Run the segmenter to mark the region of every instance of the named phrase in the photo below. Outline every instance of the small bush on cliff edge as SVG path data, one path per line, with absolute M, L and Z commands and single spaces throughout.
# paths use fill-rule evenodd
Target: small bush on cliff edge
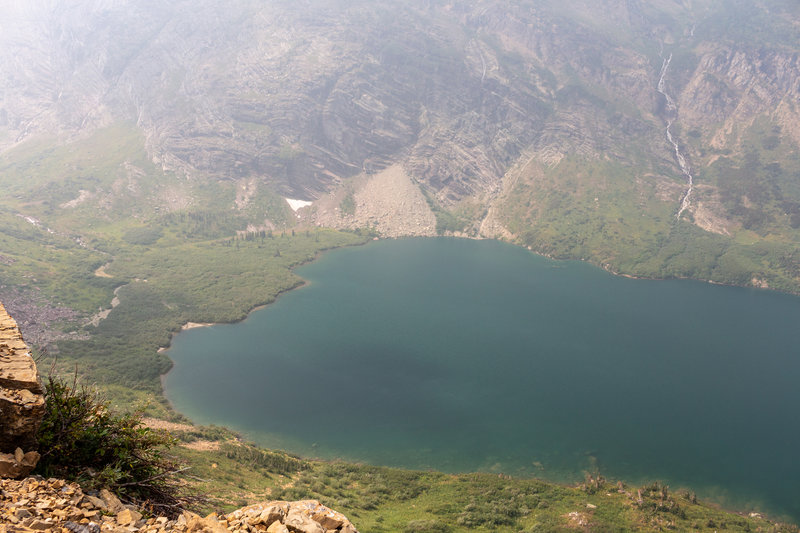
M 179 494 L 179 485 L 172 475 L 179 470 L 162 453 L 176 441 L 165 432 L 154 430 L 142 425 L 142 413 L 116 414 L 109 410 L 108 402 L 101 400 L 95 392 L 85 387 L 78 387 L 74 382 L 71 386 L 62 379 L 50 377 L 45 387 L 46 411 L 38 435 L 40 458 L 36 472 L 47 477 L 56 476 L 76 481 L 85 487 L 92 488 L 107 487 L 126 500 L 144 504 L 161 513 L 175 513 L 181 507 L 182 499 Z

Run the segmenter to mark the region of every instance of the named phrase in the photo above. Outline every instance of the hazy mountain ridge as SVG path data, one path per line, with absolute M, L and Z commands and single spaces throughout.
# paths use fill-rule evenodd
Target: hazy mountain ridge
M 752 4 L 743 1 L 643 2 L 612 0 L 564 5 L 558 2 L 354 2 L 325 1 L 260 3 L 244 0 L 220 6 L 210 1 L 167 4 L 123 1 L 87 2 L 67 8 L 58 3 L 13 4 L 1 38 L 0 59 L 14 65 L 0 81 L 0 144 L 4 151 L 49 134 L 67 141 L 122 120 L 134 121 L 144 135 L 148 157 L 164 171 L 192 179 L 183 186 L 190 192 L 202 181 L 231 180 L 294 198 L 313 200 L 352 189 L 351 176 L 372 175 L 398 162 L 428 197 L 441 231 L 508 238 L 558 256 L 587 258 L 618 270 L 643 275 L 674 275 L 744 282 L 714 273 L 715 263 L 698 268 L 675 265 L 670 252 L 658 258 L 666 243 L 676 241 L 674 216 L 688 187 L 665 137 L 665 101 L 656 89 L 663 60 L 672 57 L 664 82 L 677 105 L 672 131 L 698 181 L 683 218 L 714 235 L 733 237 L 747 230 L 747 242 L 777 235 L 791 256 L 800 241 L 792 216 L 800 220 L 796 149 L 800 142 L 798 38 L 800 18 L 796 5 L 780 0 Z M 616 226 L 598 242 L 567 236 L 542 210 L 562 219 L 583 208 L 561 165 L 565 159 L 595 177 L 581 181 L 589 228 Z M 721 164 L 740 169 L 752 145 L 764 152 L 761 171 L 776 194 L 754 201 L 746 183 L 731 182 Z M 775 274 L 760 259 L 741 268 L 786 289 L 800 283 L 791 273 Z M 357 206 L 347 221 L 306 212 L 306 220 L 353 227 L 375 222 Z M 629 239 L 626 234 L 645 217 L 649 235 Z M 572 198 L 560 214 L 547 195 Z M 633 248 L 644 248 L 647 258 L 631 265 Z M 612 196 L 607 182 L 620 181 Z
M 514 33 L 513 21 L 503 9 L 477 8 L 463 15 L 455 8 L 456 19 L 446 9 L 429 8 L 423 14 L 402 6 L 400 18 L 366 5 L 348 8 L 350 12 L 365 11 L 361 17 L 330 10 L 304 16 L 303 9 L 250 8 L 242 3 L 221 13 L 208 3 L 188 12 L 187 3 L 168 10 L 154 6 L 130 5 L 104 9 L 97 6 L 83 17 L 69 18 L 69 12 L 53 9 L 47 49 L 41 51 L 57 74 L 22 68 L 29 78 L 23 87 L 42 89 L 40 108 L 63 85 L 83 94 L 82 100 L 49 102 L 53 111 L 62 112 L 62 108 L 94 108 L 96 100 L 114 106 L 118 116 L 128 112 L 116 98 L 136 106 L 138 124 L 153 137 L 152 153 L 183 162 L 183 166 L 224 176 L 242 155 L 240 174 L 262 174 L 274 181 L 282 178 L 275 162 L 281 148 L 298 141 L 312 163 L 321 162 L 347 175 L 367 167 L 373 158 L 397 157 L 401 150 L 417 144 L 423 157 L 433 148 L 446 151 L 447 142 L 430 131 L 432 121 L 447 131 L 465 133 L 466 139 L 454 142 L 460 147 L 479 151 L 467 140 L 491 146 L 492 128 L 518 126 L 509 132 L 520 147 L 531 142 L 520 134 L 537 129 L 536 108 L 554 96 L 556 78 L 547 67 L 537 66 L 542 76 L 526 79 L 499 66 L 497 53 L 480 38 L 469 38 L 458 20 L 473 32 Z M 517 150 L 501 151 L 487 156 L 498 168 L 478 169 L 497 179 Z M 542 62 L 565 62 L 547 53 L 571 42 L 531 43 L 539 51 Z M 86 125 L 86 113 L 75 112 L 76 117 L 57 116 L 65 129 Z M 26 66 L 42 64 L 42 56 L 27 60 L 22 50 L 31 43 L 24 40 L 14 53 Z M 272 136 L 250 135 L 236 122 L 268 127 Z M 533 36 L 505 37 L 512 47 L 544 34 L 536 30 Z M 121 42 L 115 40 L 127 18 L 137 21 Z M 293 186 L 308 168 L 289 169 L 289 186 Z M 17 132 L 24 136 L 32 124 L 20 117 Z M 581 69 L 587 60 L 578 52 L 571 55 Z M 432 171 L 434 185 L 449 178 Z M 471 139 L 470 131 L 481 130 L 484 138 Z M 204 137 L 198 147 L 190 142 L 193 137 Z M 89 29 L 102 24 L 100 34 Z

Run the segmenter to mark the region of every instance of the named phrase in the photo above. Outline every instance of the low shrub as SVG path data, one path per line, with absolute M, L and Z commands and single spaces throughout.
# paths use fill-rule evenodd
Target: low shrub
M 251 468 L 260 468 L 272 473 L 283 474 L 292 474 L 300 471 L 307 470 L 310 466 L 307 462 L 295 456 L 282 452 L 263 450 L 250 445 L 225 443 L 221 448 L 226 457 L 251 466 Z
M 141 411 L 124 414 L 115 414 L 94 390 L 65 382 L 61 379 L 50 377 L 45 385 L 46 411 L 38 435 L 40 459 L 36 472 L 46 477 L 60 477 L 77 482 L 88 489 L 106 487 L 115 492 L 122 498 L 168 514 L 176 513 L 185 501 L 180 494 L 178 482 L 173 475 L 180 469 L 163 454 L 176 441 L 164 431 L 154 430 L 143 425 Z
M 452 530 L 450 526 L 437 520 L 411 520 L 406 526 L 403 533 L 447 533 Z

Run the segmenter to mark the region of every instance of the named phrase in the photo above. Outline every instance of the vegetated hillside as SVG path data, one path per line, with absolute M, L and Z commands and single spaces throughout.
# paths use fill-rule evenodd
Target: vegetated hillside
M 228 509 L 265 498 L 315 498 L 347 515 L 360 531 L 419 533 L 486 531 L 510 532 L 625 531 L 753 531 L 796 532 L 798 526 L 773 522 L 756 513 L 740 514 L 728 512 L 699 501 L 691 491 L 671 489 L 657 481 L 638 487 L 608 481 L 595 474 L 587 474 L 583 482 L 571 488 L 533 479 L 517 479 L 502 475 L 485 473 L 453 474 L 413 471 L 348 463 L 305 460 L 279 452 L 265 451 L 220 435 L 219 428 L 196 428 L 176 433 L 185 444 L 176 452 L 194 465 L 192 486 L 212 496 L 206 503 L 208 509 Z
M 469 2 L 412 1 L 202 2 L 163 3 L 126 1 L 16 4 L 7 7 L 0 46 L 5 72 L 0 80 L 0 142 L 7 162 L 18 163 L 22 152 L 41 157 L 51 144 L 36 144 L 46 136 L 67 144 L 124 120 L 136 124 L 146 155 L 141 166 L 122 159 L 105 170 L 134 176 L 146 166 L 173 175 L 177 185 L 170 188 L 160 179 L 140 187 L 141 194 L 158 190 L 159 208 L 184 210 L 214 199 L 218 207 L 251 206 L 270 194 L 317 201 L 303 211 L 306 221 L 339 227 L 374 225 L 386 234 L 448 233 L 502 237 L 557 257 L 585 258 L 617 272 L 645 276 L 679 276 L 800 291 L 800 164 L 798 160 L 800 75 L 797 51 L 800 11 L 793 1 L 622 2 L 491 1 Z M 102 178 L 64 168 L 42 180 L 65 203 L 103 206 Z M 412 193 L 388 194 L 382 171 L 396 164 L 402 168 L 399 179 L 421 190 L 438 223 L 434 231 L 417 212 L 412 220 L 392 203 L 413 201 Z M 197 195 L 195 190 L 220 181 L 231 183 L 227 196 Z M 247 213 L 252 223 L 263 224 L 266 213 Z M 680 207 L 689 189 L 687 171 L 695 181 L 684 209 Z M 687 164 L 682 171 L 676 159 L 676 148 Z M 667 122 L 675 145 L 666 139 Z M 42 214 L 34 205 L 27 213 Z

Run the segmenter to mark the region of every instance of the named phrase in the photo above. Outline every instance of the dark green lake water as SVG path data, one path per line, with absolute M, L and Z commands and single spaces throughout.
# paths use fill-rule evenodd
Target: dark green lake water
M 676 487 L 692 487 L 701 495 L 740 509 L 758 508 L 800 520 L 800 298 L 777 293 L 687 281 L 644 281 L 617 277 L 583 263 L 553 261 L 499 242 L 450 239 L 407 239 L 333 251 L 296 272 L 311 282 L 237 324 L 191 330 L 177 335 L 169 352 L 176 365 L 166 378 L 166 394 L 178 410 L 200 423 L 223 424 L 241 431 L 260 444 L 318 457 L 352 459 L 378 464 L 457 471 L 484 470 L 566 481 L 581 479 L 585 470 L 635 482 L 660 479 Z

